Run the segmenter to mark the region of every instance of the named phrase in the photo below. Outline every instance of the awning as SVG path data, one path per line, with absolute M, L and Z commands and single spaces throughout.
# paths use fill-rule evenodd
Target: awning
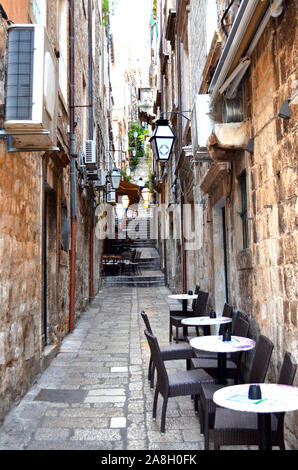
M 116 193 L 118 197 L 119 196 L 128 195 L 130 201 L 130 205 L 138 203 L 139 199 L 139 186 L 125 181 L 121 181 Z
M 250 63 L 250 56 L 271 16 L 270 4 L 269 0 L 264 1 L 258 0 L 243 0 L 240 5 L 229 35 L 210 84 L 209 91 L 211 94 L 211 100 L 213 104 L 217 97 L 218 93 L 223 93 L 227 88 L 234 81 L 233 91 L 235 91 L 235 79 L 238 75 L 236 82 L 236 86 L 238 86 Z

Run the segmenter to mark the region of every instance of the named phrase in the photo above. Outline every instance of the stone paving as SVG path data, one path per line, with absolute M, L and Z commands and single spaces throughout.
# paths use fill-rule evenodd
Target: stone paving
M 144 309 L 149 316 L 153 330 L 162 345 L 168 343 L 168 325 L 169 305 L 177 306 L 176 301 L 168 298 L 170 292 L 166 287 L 146 288 L 103 288 L 98 294 L 87 311 L 81 317 L 74 331 L 64 339 L 57 355 L 16 407 L 8 413 L 0 430 L 0 450 L 61 450 L 187 450 L 198 451 L 203 449 L 203 437 L 200 433 L 198 416 L 194 412 L 193 403 L 190 397 L 169 398 L 165 436 L 160 434 L 160 422 L 162 399 L 160 395 L 156 422 L 152 422 L 152 412 L 153 392 L 150 388 L 147 378 L 149 351 L 144 334 L 144 324 L 139 312 Z M 184 361 L 175 361 L 165 363 L 169 372 L 186 367 Z

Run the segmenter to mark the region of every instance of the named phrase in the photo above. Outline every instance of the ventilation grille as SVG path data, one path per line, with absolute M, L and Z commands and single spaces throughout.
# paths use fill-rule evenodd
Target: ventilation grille
M 85 164 L 88 165 L 92 164 L 92 165 L 96 164 L 96 154 L 95 141 L 93 140 L 86 140 L 85 143 Z
M 13 29 L 9 30 L 8 43 L 8 60 L 7 83 L 7 91 L 6 114 L 5 120 L 32 120 L 32 103 L 33 81 L 33 65 L 34 43 L 34 30 L 31 28 Z

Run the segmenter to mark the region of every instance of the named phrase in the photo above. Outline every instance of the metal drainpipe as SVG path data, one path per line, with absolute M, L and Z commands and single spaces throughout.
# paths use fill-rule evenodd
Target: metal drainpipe
M 163 258 L 164 264 L 163 269 L 164 267 L 165 281 L 166 285 L 168 285 L 168 273 L 167 252 L 167 241 L 165 238 L 162 243 L 163 247 L 164 259 Z M 161 0 L 160 3 L 160 12 L 161 10 L 160 19 L 160 33 L 161 39 L 163 36 L 163 21 L 164 17 L 162 13 L 163 11 L 163 0 Z M 165 198 L 166 197 L 165 190 L 165 182 L 163 182 L 162 197 L 162 202 L 164 208 Z M 164 97 L 164 91 L 163 76 L 161 73 L 161 96 Z M 160 59 L 162 59 L 163 48 L 162 41 L 160 44 L 160 49 L 159 53 L 160 55 Z M 162 107 L 162 111 L 164 111 L 164 106 L 162 101 L 161 105 Z M 162 168 L 162 171 L 164 171 L 164 168 Z
M 92 62 L 93 51 L 92 48 L 92 0 L 88 0 L 88 51 L 89 85 L 89 139 L 93 141 L 93 85 Z M 93 198 L 93 194 L 91 197 L 90 224 L 90 298 L 92 299 L 94 296 L 94 232 L 94 215 Z
M 181 190 L 181 221 L 182 255 L 182 282 L 183 292 L 187 294 L 187 287 L 186 264 L 185 240 L 184 235 L 184 205 L 185 201 L 184 196 L 184 181 L 182 181 L 179 174 Z M 177 36 L 177 55 L 178 77 L 178 110 L 182 110 L 182 105 L 181 90 L 182 86 L 181 81 L 181 43 L 180 38 L 181 37 Z M 178 113 L 178 151 L 179 159 L 182 151 L 182 115 Z
M 70 159 L 70 188 L 71 210 L 71 245 L 70 268 L 70 309 L 69 328 L 72 332 L 74 327 L 75 305 L 75 262 L 76 240 L 76 175 L 75 158 L 74 113 L 74 33 L 74 0 L 69 0 L 69 67 L 70 81 L 69 90 L 70 112 L 70 141 L 69 145 Z

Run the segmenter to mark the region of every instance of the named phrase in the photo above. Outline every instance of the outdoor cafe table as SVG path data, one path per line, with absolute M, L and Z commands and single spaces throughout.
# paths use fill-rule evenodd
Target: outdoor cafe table
M 226 385 L 227 382 L 226 377 L 226 354 L 231 353 L 250 350 L 254 348 L 256 344 L 255 341 L 249 338 L 237 336 L 231 336 L 231 341 L 223 341 L 223 335 L 209 335 L 207 336 L 203 336 L 192 338 L 190 342 L 191 347 L 196 350 L 201 350 L 211 352 L 216 352 L 218 356 L 218 383 L 221 384 Z
M 204 331 L 204 335 L 210 335 L 211 333 L 210 328 L 212 325 L 216 325 L 220 324 L 227 323 L 227 324 L 232 322 L 232 318 L 227 317 L 223 316 L 219 316 L 215 318 L 212 318 L 208 316 L 203 316 L 201 317 L 193 317 L 187 318 L 182 320 L 182 324 L 186 326 L 202 326 Z
M 244 384 L 225 387 L 215 392 L 213 396 L 213 401 L 219 406 L 242 412 L 252 412 L 258 414 L 258 427 L 260 436 L 259 447 L 260 450 L 271 450 L 271 413 L 275 413 L 293 411 L 298 409 L 298 387 L 279 384 L 265 383 L 260 383 L 262 399 L 253 400 L 248 398 L 248 392 L 250 384 Z
M 187 310 L 188 300 L 193 300 L 197 298 L 199 296 L 196 294 L 191 295 L 187 294 L 172 294 L 167 297 L 172 298 L 178 300 L 182 300 L 182 308 L 183 314 L 187 315 Z
M 196 294 L 191 295 L 187 294 L 172 294 L 167 297 L 172 298 L 178 300 L 182 300 L 182 314 L 186 316 L 188 312 L 187 308 L 188 306 L 188 300 L 193 300 L 197 298 L 199 296 Z M 184 325 L 183 330 L 183 336 L 186 337 L 186 328 Z

